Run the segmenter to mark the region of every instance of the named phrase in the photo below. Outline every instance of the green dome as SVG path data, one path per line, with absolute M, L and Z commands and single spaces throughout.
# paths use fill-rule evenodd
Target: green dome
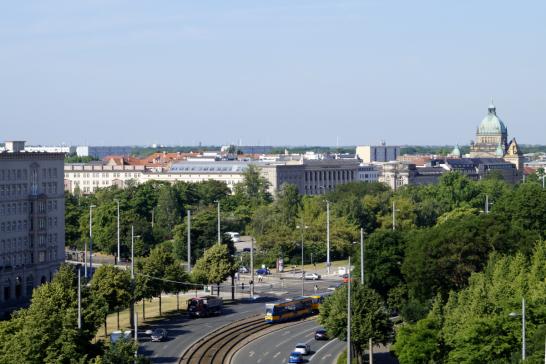
M 461 157 L 461 153 L 460 149 L 458 145 L 456 145 L 452 151 L 451 154 L 453 156 L 461 158 L 459 157 Z
M 478 134 L 507 134 L 507 129 L 503 122 L 498 118 L 496 114 L 496 110 L 495 105 L 491 104 L 488 110 L 488 114 L 482 121 L 478 129 Z

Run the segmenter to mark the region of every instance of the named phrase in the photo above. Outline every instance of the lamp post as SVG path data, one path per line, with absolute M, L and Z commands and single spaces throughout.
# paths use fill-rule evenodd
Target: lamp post
M 489 198 L 488 194 L 486 194 L 485 205 L 485 212 L 487 215 L 490 211 L 490 206 L 494 204 L 491 202 L 489 202 Z
M 151 225 L 152 229 L 154 228 L 155 212 L 155 208 L 152 208 L 151 217 Z
M 117 205 L 117 255 L 115 263 L 118 264 L 120 259 L 120 203 L 118 199 L 115 199 L 115 201 Z
M 360 253 L 361 265 L 361 283 L 363 286 L 364 282 L 364 232 L 362 227 L 360 230 L 360 235 L 361 239 L 360 241 L 361 249 Z
M 217 200 L 213 202 L 216 202 L 217 204 L 217 243 L 219 244 L 221 243 L 221 239 L 220 214 L 220 202 L 221 201 Z
M 77 291 L 78 297 L 78 329 L 81 329 L 81 305 L 81 268 L 78 267 L 78 293 Z
M 304 234 L 303 230 L 308 228 L 308 226 L 303 225 L 303 218 L 302 221 L 302 225 L 297 225 L 296 227 L 297 229 L 301 229 L 301 266 L 302 292 L 302 296 L 304 296 L 304 281 L 305 277 L 304 276 Z
M 395 230 L 396 230 L 396 212 L 401 210 L 397 210 L 396 207 L 395 201 L 393 201 L 392 206 L 392 229 Z
M 90 205 L 89 208 L 90 208 L 89 219 L 89 225 L 90 229 L 89 233 L 90 241 L 90 248 L 89 246 L 90 251 L 90 255 L 89 259 L 90 263 L 90 270 L 89 275 L 92 276 L 93 274 L 93 262 L 92 255 L 93 257 L 92 248 L 92 238 L 93 234 L 92 229 L 92 210 L 97 206 L 93 205 Z
M 327 213 L 327 257 L 326 255 L 327 261 L 326 263 L 327 267 L 327 274 L 330 275 L 330 269 L 331 265 L 330 258 L 330 202 L 326 199 Z
M 254 252 L 254 237 L 251 237 L 251 247 L 250 262 L 251 278 L 250 291 L 252 292 L 250 292 L 252 299 L 254 296 L 254 264 L 253 260 Z
M 525 300 L 526 299 L 522 298 L 522 306 L 521 310 L 522 322 L 522 361 L 525 361 L 526 357 L 526 319 L 525 315 L 526 313 L 525 304 Z M 520 315 L 521 314 L 516 312 L 512 312 L 508 315 L 511 317 L 516 317 Z M 545 354 L 545 361 L 546 359 L 546 352 Z
M 188 223 L 187 221 L 187 250 L 188 272 L 191 272 L 191 212 L 189 209 L 187 212 Z
M 347 364 L 351 364 L 351 268 L 350 270 L 351 264 L 351 258 L 349 255 L 349 259 L 348 263 L 349 265 L 348 280 L 348 287 L 347 308 Z
M 136 326 L 137 324 L 135 320 L 134 300 L 135 279 L 134 270 L 134 239 L 136 238 L 140 238 L 140 235 L 134 235 L 134 225 L 132 225 L 131 228 L 131 293 L 132 291 L 130 306 L 130 315 L 131 327 L 135 328 L 135 334 L 136 332 Z

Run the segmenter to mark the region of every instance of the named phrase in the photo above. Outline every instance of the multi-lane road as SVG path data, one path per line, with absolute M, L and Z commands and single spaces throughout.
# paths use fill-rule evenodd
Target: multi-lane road
M 265 283 L 256 287 L 255 293 L 262 298 L 257 302 L 244 301 L 237 304 L 225 306 L 224 313 L 220 316 L 206 318 L 190 319 L 185 315 L 177 315 L 157 321 L 150 326 L 168 329 L 169 340 L 162 342 L 150 342 L 146 336 L 142 337 L 139 352 L 152 360 L 153 363 L 177 363 L 185 349 L 189 347 L 193 342 L 206 335 L 215 329 L 232 322 L 257 314 L 264 314 L 265 309 L 264 304 L 266 300 L 274 300 L 286 297 L 293 297 L 301 294 L 301 281 L 287 279 L 281 288 L 273 283 L 273 289 L 268 282 L 274 282 L 274 278 L 268 277 Z M 320 291 L 326 291 L 328 286 L 332 285 L 332 281 L 325 280 L 314 282 L 306 282 L 307 295 L 312 293 L 316 283 Z M 295 329 L 288 329 L 295 335 Z
M 272 332 L 258 339 L 251 342 L 242 348 L 233 358 L 233 363 L 249 363 L 272 364 L 287 363 L 289 355 L 294 349 L 296 344 L 301 343 L 310 344 L 311 352 L 304 358 L 310 363 L 332 364 L 347 344 L 336 339 L 326 341 L 316 341 L 314 338 L 314 332 L 320 327 L 315 320 L 301 322 L 295 325 L 282 330 Z

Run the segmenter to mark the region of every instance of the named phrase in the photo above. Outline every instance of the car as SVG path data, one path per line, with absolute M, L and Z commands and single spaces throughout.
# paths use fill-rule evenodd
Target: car
M 237 232 L 227 232 L 226 234 L 228 235 L 233 243 L 237 243 L 240 242 L 240 234 Z
M 329 340 L 329 338 L 325 329 L 324 328 L 320 328 L 315 331 L 315 340 Z
M 123 338 L 127 339 L 127 340 L 131 339 L 132 335 L 132 333 L 130 330 L 124 331 L 116 330 L 118 331 L 113 331 L 110 335 L 110 342 L 113 343 L 114 343 Z
M 249 272 L 248 268 L 247 268 L 243 266 L 242 265 L 239 269 L 239 273 L 245 273 L 245 274 Z
M 321 275 L 316 273 L 305 273 L 304 278 L 307 280 L 319 280 L 321 279 Z
M 310 352 L 310 348 L 309 344 L 303 343 L 298 343 L 295 347 L 294 352 L 297 352 L 303 355 L 308 355 Z
M 344 274 L 343 277 L 343 283 L 348 283 L 349 281 L 349 276 L 348 274 Z M 350 280 L 352 283 L 353 279 L 353 278 L 351 278 Z
M 159 328 L 152 331 L 151 337 L 151 341 L 154 342 L 159 342 L 163 341 L 167 339 L 167 330 Z
M 271 274 L 270 270 L 266 268 L 261 268 L 257 270 L 256 269 L 256 274 L 259 275 L 267 275 Z
M 302 354 L 298 352 L 291 352 L 288 361 L 288 363 L 304 363 L 304 359 Z
M 252 250 L 250 247 L 246 247 L 241 251 L 250 253 Z

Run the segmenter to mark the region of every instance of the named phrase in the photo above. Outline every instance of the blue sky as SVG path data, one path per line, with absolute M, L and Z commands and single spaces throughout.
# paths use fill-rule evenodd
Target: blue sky
M 432 1 L 346 0 L 226 1 L 50 0 L 46 1 L 7 1 L 0 3 L 0 139 L 23 139 L 36 144 L 73 144 L 114 145 L 159 143 L 192 145 L 228 143 L 290 145 L 344 145 L 376 143 L 384 139 L 390 144 L 466 144 L 474 135 L 475 129 L 485 114 L 492 95 L 499 114 L 519 143 L 546 143 L 546 1 Z

